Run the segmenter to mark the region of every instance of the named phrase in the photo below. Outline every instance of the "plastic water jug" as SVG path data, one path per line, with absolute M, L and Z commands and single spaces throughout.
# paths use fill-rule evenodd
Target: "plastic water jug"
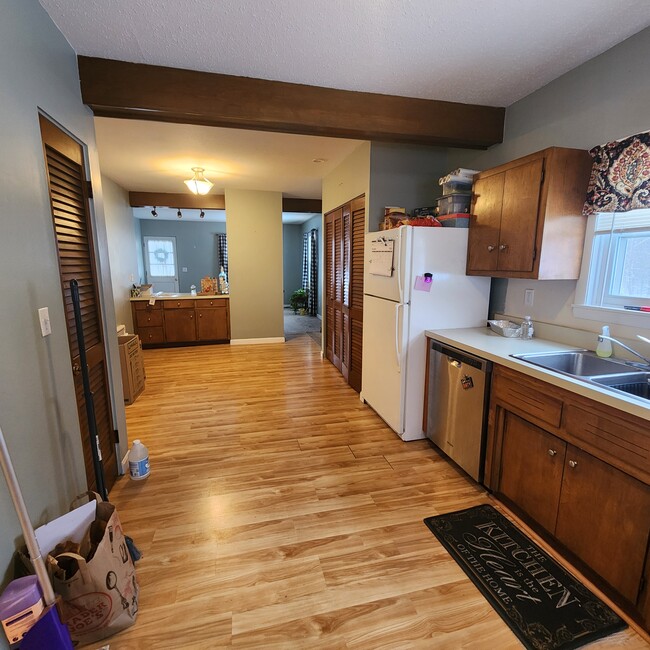
M 139 439 L 135 439 L 129 453 L 129 466 L 130 478 L 134 480 L 141 480 L 148 477 L 150 473 L 149 453 L 147 447 L 142 444 Z

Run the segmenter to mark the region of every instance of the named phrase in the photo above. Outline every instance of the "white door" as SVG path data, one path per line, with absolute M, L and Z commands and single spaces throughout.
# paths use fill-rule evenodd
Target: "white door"
M 362 387 L 361 396 L 395 432 L 401 435 L 404 431 L 404 414 L 405 402 L 404 398 L 406 379 L 405 359 L 406 355 L 405 337 L 407 326 L 409 305 L 402 304 L 366 295 L 364 300 L 363 354 L 362 373 Z
M 179 291 L 178 272 L 175 237 L 144 237 L 144 254 L 147 283 L 152 284 L 152 292 L 176 293 Z
M 401 303 L 409 302 L 410 268 L 410 251 L 412 236 L 412 227 L 403 226 L 396 229 L 366 234 L 364 245 L 364 294 L 375 296 Z

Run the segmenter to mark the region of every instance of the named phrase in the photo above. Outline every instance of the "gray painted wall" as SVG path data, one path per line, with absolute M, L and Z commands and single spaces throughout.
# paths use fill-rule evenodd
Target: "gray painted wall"
M 110 243 L 109 254 L 116 320 L 120 324 L 124 324 L 129 332 L 133 332 L 132 314 L 129 300 L 131 286 L 140 282 L 140 275 L 138 261 L 134 241 L 140 241 L 136 236 L 136 224 L 138 220 L 134 219 L 132 209 L 129 204 L 128 192 L 106 176 L 102 176 L 106 219 L 107 236 Z
M 219 271 L 218 262 L 218 251 L 216 233 L 226 233 L 226 223 L 190 221 L 176 220 L 178 221 L 149 219 L 140 219 L 141 241 L 147 236 L 170 237 L 176 237 L 177 257 L 179 272 L 179 291 L 189 293 L 192 283 L 200 290 L 200 281 L 202 277 L 217 275 Z M 229 241 L 229 259 L 231 253 Z M 155 285 L 152 291 L 157 291 Z
M 110 375 L 117 397 L 113 408 L 123 444 L 126 430 L 110 277 L 101 182 L 91 113 L 81 102 L 75 53 L 37 1 L 0 0 L 0 85 L 2 89 L 2 110 L 0 116 L 0 214 L 3 230 L 0 246 L 0 293 L 4 299 L 0 317 L 0 421 L 33 526 L 41 525 L 66 511 L 72 498 L 85 488 L 86 482 L 54 236 L 46 182 L 38 115 L 39 107 L 87 145 L 94 192 L 93 217 L 98 247 L 96 253 L 101 266 L 100 291 L 108 338 Z M 3 477 L 0 482 L 0 582 L 6 581 L 12 554 L 23 538 Z M 39 330 L 37 308 L 48 306 L 53 334 L 43 339 Z
M 478 169 L 485 169 L 550 146 L 565 146 L 585 149 L 650 129 L 650 27 L 597 57 L 578 67 L 516 103 L 507 109 L 504 142 L 486 151 L 450 150 L 450 168 L 460 166 Z M 576 281 L 495 280 L 492 287 L 502 295 L 505 291 L 504 312 L 520 318 L 529 313 L 533 319 L 595 332 L 599 331 L 602 323 L 573 317 L 571 306 L 575 301 Z M 524 291 L 528 288 L 535 289 L 535 305 L 531 308 L 524 306 Z M 635 329 L 614 325 L 614 336 L 634 336 Z
M 303 232 L 302 225 L 296 224 L 283 224 L 283 278 L 284 304 L 288 306 L 291 295 L 294 291 L 302 287 L 302 264 L 303 242 Z
M 384 216 L 384 207 L 389 206 L 405 207 L 408 212 L 417 207 L 436 206 L 434 199 L 442 194 L 438 179 L 449 171 L 448 150 L 440 148 L 388 144 L 383 143 L 372 143 L 370 158 L 370 194 L 368 204 L 368 231 L 376 231 Z

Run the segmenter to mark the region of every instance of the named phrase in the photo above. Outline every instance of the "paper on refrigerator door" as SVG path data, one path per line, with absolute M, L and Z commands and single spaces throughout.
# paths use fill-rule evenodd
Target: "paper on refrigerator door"
M 394 240 L 379 239 L 371 242 L 371 248 L 369 260 L 369 272 L 374 275 L 378 275 L 387 277 L 391 277 L 393 270 L 393 258 Z

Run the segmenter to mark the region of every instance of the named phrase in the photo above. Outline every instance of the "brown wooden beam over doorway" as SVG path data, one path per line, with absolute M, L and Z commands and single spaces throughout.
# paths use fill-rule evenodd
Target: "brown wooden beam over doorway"
M 213 195 L 197 196 L 192 194 L 143 192 L 129 192 L 129 202 L 131 207 L 145 207 L 149 206 L 178 208 L 183 209 L 225 210 L 225 195 Z M 322 203 L 320 199 L 283 198 L 282 203 L 282 212 L 307 213 L 322 213 Z
M 502 141 L 505 109 L 501 108 L 342 90 L 274 81 L 80 56 L 78 60 L 83 102 L 90 106 L 96 116 L 194 124 L 401 143 L 478 148 L 486 148 Z

